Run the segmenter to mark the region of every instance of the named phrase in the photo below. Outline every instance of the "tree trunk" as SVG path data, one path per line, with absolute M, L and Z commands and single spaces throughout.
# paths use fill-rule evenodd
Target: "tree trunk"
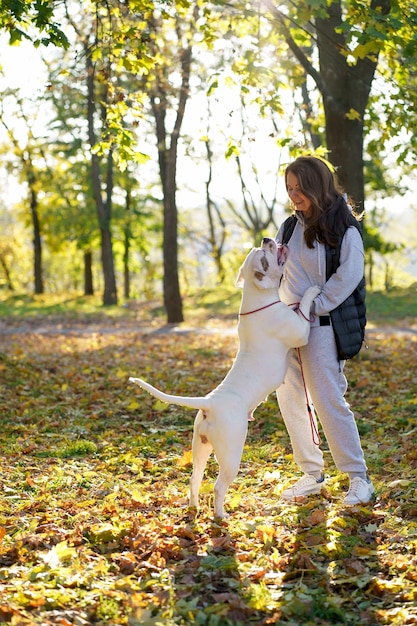
M 116 305 L 118 300 L 117 295 L 115 276 L 114 272 L 113 257 L 112 242 L 111 233 L 109 228 L 100 228 L 101 240 L 101 256 L 104 280 L 103 303 L 105 305 Z
M 129 268 L 130 261 L 131 235 L 132 237 L 131 228 L 131 223 L 132 219 L 131 214 L 131 191 L 129 183 L 127 183 L 125 209 L 126 207 L 126 222 L 123 230 L 124 240 L 123 266 L 124 280 L 124 296 L 126 300 L 130 299 L 130 266 Z
M 212 180 L 213 168 L 213 157 L 210 145 L 209 134 L 210 129 L 208 126 L 207 131 L 207 137 L 205 141 L 208 165 L 209 169 L 208 174 L 208 178 L 205 185 L 206 191 L 206 207 L 209 226 L 209 242 L 211 246 L 212 254 L 217 269 L 218 281 L 223 284 L 225 277 L 225 272 L 222 255 L 226 234 L 226 224 L 222 217 L 218 208 L 212 199 L 210 189 Z M 216 231 L 214 213 L 217 214 L 221 230 L 219 240 L 216 236 Z
M 3 269 L 5 275 L 7 288 L 11 291 L 14 291 L 14 287 L 11 278 L 9 267 L 5 256 L 2 252 L 0 255 L 0 264 Z
M 94 294 L 93 282 L 92 263 L 92 251 L 85 251 L 84 254 L 84 295 L 89 296 Z
M 350 120 L 346 118 L 346 113 L 334 106 L 331 98 L 324 98 L 324 106 L 326 121 L 326 145 L 329 152 L 328 156 L 329 160 L 335 167 L 339 181 L 346 192 L 353 200 L 358 212 L 364 211 L 364 193 L 363 150 L 363 122 L 358 120 Z
M 355 64 L 348 64 L 345 57 L 340 51 L 346 50 L 344 36 L 338 29 L 342 23 L 342 7 L 340 0 L 331 3 L 327 8 L 328 17 L 316 19 L 316 29 L 320 68 L 320 82 L 318 86 L 322 94 L 326 123 L 326 141 L 330 161 L 337 169 L 338 178 L 345 190 L 353 199 L 359 210 L 363 210 L 365 197 L 363 163 L 364 133 L 364 117 L 369 98 L 371 84 L 375 74 L 378 60 L 377 53 L 372 58 L 358 59 Z M 372 8 L 383 3 L 386 11 L 386 0 L 373 0 Z
M 194 34 L 199 13 L 199 3 L 194 3 L 192 21 L 184 25 L 178 16 L 175 29 L 178 41 L 179 73 L 181 77 L 181 83 L 175 94 L 177 101 L 176 111 L 172 111 L 175 117 L 173 129 L 169 136 L 166 125 L 166 120 L 169 104 L 174 98 L 167 88 L 169 84 L 166 74 L 172 71 L 170 67 L 157 66 L 152 81 L 150 97 L 153 113 L 155 118 L 159 165 L 163 194 L 163 207 L 164 215 L 163 238 L 164 274 L 163 282 L 164 292 L 164 303 L 167 313 L 167 323 L 180 323 L 184 320 L 183 314 L 178 272 L 178 213 L 176 201 L 176 178 L 178 143 L 186 105 L 189 95 L 189 84 L 191 71 L 192 53 L 192 35 Z M 159 23 L 155 19 L 153 26 L 157 32 Z
M 164 291 L 164 303 L 167 313 L 167 319 L 168 323 L 179 323 L 184 321 L 178 271 L 178 214 L 176 202 L 176 154 L 171 149 L 166 155 L 166 165 L 163 206 L 164 210 L 163 239 L 164 273 L 163 283 Z
M 368 255 L 368 261 L 367 265 L 368 269 L 368 276 L 367 283 L 368 285 L 372 290 L 373 286 L 373 281 L 374 261 L 374 256 L 372 252 L 373 251 L 369 251 L 367 257 Z
M 42 271 L 42 245 L 40 229 L 40 225 L 38 211 L 38 204 L 37 195 L 31 184 L 30 187 L 30 208 L 32 217 L 33 231 L 34 270 L 34 288 L 35 294 L 44 294 L 44 289 Z
M 112 153 L 110 149 L 107 164 L 107 193 L 106 202 L 103 201 L 102 192 L 102 179 L 100 169 L 100 162 L 98 156 L 91 151 L 91 172 L 93 193 L 95 201 L 101 236 L 101 257 L 104 281 L 103 302 L 104 305 L 117 305 L 117 293 L 111 232 L 110 226 L 111 222 L 112 195 L 113 181 L 113 162 Z M 87 112 L 88 130 L 90 149 L 92 150 L 96 143 L 95 122 L 95 95 L 94 82 L 95 76 L 94 67 L 91 56 L 91 49 L 86 44 L 85 49 L 87 73 L 87 86 L 88 90 L 87 103 Z
M 124 296 L 127 301 L 130 297 L 130 272 L 129 268 L 130 248 L 130 230 L 128 226 L 124 230 L 124 248 L 123 259 L 124 281 Z

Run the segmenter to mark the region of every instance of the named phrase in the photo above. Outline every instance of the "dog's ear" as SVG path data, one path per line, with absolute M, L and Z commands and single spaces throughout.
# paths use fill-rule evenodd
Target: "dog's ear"
M 235 283 L 236 287 L 243 288 L 244 284 L 245 276 L 245 272 L 247 273 L 246 267 L 247 268 L 251 265 L 252 259 L 256 253 L 258 249 L 254 248 L 249 252 L 249 253 L 240 268 Z

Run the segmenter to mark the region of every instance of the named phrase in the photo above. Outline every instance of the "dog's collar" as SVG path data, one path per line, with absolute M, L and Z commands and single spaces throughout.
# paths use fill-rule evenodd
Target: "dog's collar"
M 252 314 L 270 307 L 281 302 L 279 299 L 278 301 L 276 301 L 264 306 L 251 311 L 243 313 L 239 313 L 239 316 L 244 316 Z

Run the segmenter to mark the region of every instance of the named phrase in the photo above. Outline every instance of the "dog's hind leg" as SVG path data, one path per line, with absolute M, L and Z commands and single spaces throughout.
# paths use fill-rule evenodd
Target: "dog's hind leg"
M 247 422 L 238 421 L 234 423 L 233 430 L 224 431 L 223 440 L 217 443 L 215 450 L 215 455 L 220 469 L 218 477 L 214 487 L 214 511 L 215 517 L 223 518 L 227 516 L 224 510 L 224 501 L 227 490 L 238 474 L 239 469 L 247 432 Z
M 222 518 L 227 517 L 224 508 L 224 501 L 227 490 L 236 477 L 238 473 L 240 465 L 240 457 L 238 462 L 229 460 L 227 461 L 226 466 L 219 461 L 220 471 L 214 487 L 214 514 L 216 518 Z
M 190 486 L 189 503 L 190 507 L 198 508 L 199 498 L 199 493 L 204 472 L 208 459 L 213 449 L 211 444 L 201 428 L 202 422 L 206 419 L 203 412 L 199 411 L 197 414 L 194 427 L 194 431 L 192 443 L 193 469 L 190 481 Z

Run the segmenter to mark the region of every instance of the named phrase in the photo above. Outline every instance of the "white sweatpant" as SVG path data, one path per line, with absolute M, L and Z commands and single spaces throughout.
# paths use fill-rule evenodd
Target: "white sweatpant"
M 303 370 L 305 382 L 327 440 L 335 464 L 340 471 L 352 474 L 365 474 L 367 469 L 354 416 L 344 397 L 347 389 L 347 382 L 343 372 L 344 362 L 338 361 L 334 336 L 331 326 L 311 327 L 308 344 L 300 349 Z M 323 455 L 319 446 L 314 443 L 297 350 L 291 350 L 289 357 L 289 365 L 285 380 L 277 391 L 278 403 L 292 443 L 294 460 L 304 473 L 315 473 L 323 470 Z

